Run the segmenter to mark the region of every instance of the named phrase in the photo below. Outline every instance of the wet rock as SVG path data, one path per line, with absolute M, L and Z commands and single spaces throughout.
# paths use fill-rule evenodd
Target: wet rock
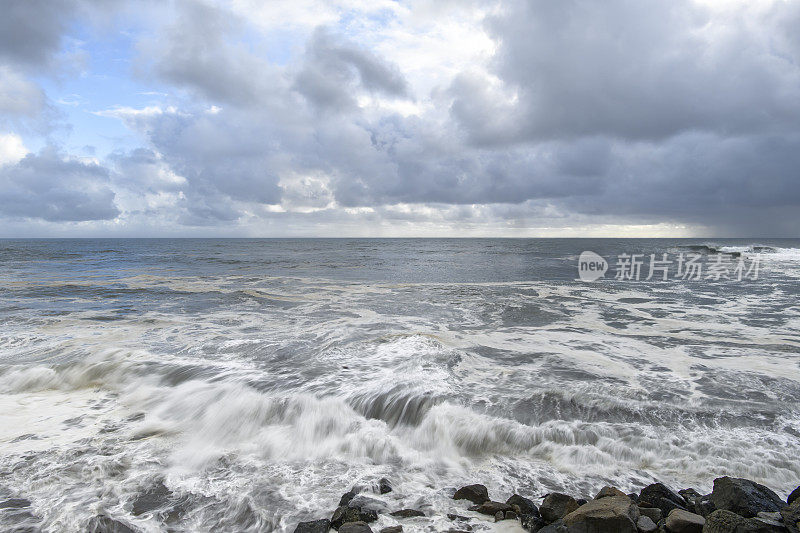
M 737 527 L 746 523 L 747 519 L 727 510 L 717 510 L 706 516 L 706 521 L 703 527 L 703 533 L 734 533 L 737 529 Z
M 539 517 L 540 515 L 537 507 L 532 500 L 529 499 L 516 494 L 513 494 L 505 503 L 509 505 L 521 516 L 532 516 Z
M 641 533 L 654 533 L 657 531 L 658 527 L 654 521 L 650 517 L 646 516 L 640 516 L 636 524 L 637 530 Z
M 780 519 L 780 513 L 774 513 L 779 516 L 777 518 L 769 516 L 759 516 L 748 519 L 744 527 L 740 527 L 737 533 L 788 533 L 786 528 Z M 758 513 L 760 514 L 771 515 L 772 513 Z
M 692 488 L 678 490 L 678 494 L 685 500 L 687 509 L 691 511 L 695 508 L 696 501 L 703 496 L 699 492 Z
M 654 483 L 642 489 L 639 498 L 639 507 L 652 507 L 659 508 L 666 517 L 674 508 L 685 510 L 686 502 L 681 496 L 673 491 L 662 483 Z
M 373 533 L 369 525 L 365 522 L 361 521 L 355 522 L 349 522 L 342 525 L 339 529 L 339 533 Z
M 789 495 L 787 499 L 787 503 L 790 505 L 796 500 L 800 497 L 800 486 L 797 487 L 797 488 L 792 491 Z
M 388 479 L 384 478 L 381 478 L 378 483 L 378 490 L 380 494 L 385 494 L 391 492 L 392 492 L 392 488 L 391 484 Z
M 30 501 L 24 498 L 11 498 L 4 501 L 0 502 L 0 509 L 21 509 L 29 507 L 32 503 Z
M 768 488 L 752 481 L 740 478 L 733 478 L 725 476 L 714 480 L 714 486 L 711 497 L 716 509 L 728 510 L 747 518 L 756 516 L 758 512 L 763 511 L 769 512 L 780 511 L 785 505 L 778 495 Z
M 521 525 L 524 529 L 533 533 L 540 531 L 540 530 L 548 525 L 541 517 L 529 515 L 523 515 L 520 519 Z
M 591 501 L 565 516 L 563 520 L 569 532 L 582 533 L 586 532 L 599 533 L 637 533 L 637 523 L 640 516 L 638 508 L 627 496 L 610 496 Z
M 330 520 L 325 519 L 321 519 L 321 520 L 301 522 L 295 527 L 294 533 L 328 533 L 331 527 Z
M 137 533 L 137 530 L 134 529 L 122 522 L 114 519 L 106 515 L 101 514 L 92 518 L 87 525 L 86 533 Z
M 425 513 L 421 511 L 412 509 L 403 509 L 401 510 L 395 511 L 389 514 L 394 517 L 401 518 L 424 517 Z
M 483 485 L 477 484 L 467 486 L 463 487 L 456 491 L 453 497 L 454 500 L 460 500 L 465 499 L 477 504 L 481 504 L 489 500 L 487 488 Z
M 791 505 L 781 510 L 784 525 L 788 529 L 790 533 L 800 533 L 800 499 L 795 499 Z
M 583 498 L 582 498 L 575 499 L 579 506 L 581 506 L 589 502 L 588 501 L 588 500 Z
M 640 514 L 649 518 L 656 524 L 664 517 L 662 511 L 658 508 L 639 507 Z
M 353 498 L 361 492 L 359 487 L 353 487 L 352 489 L 342 495 L 340 499 L 339 506 L 343 506 L 348 505 Z
M 380 533 L 402 533 L 403 531 L 403 526 L 401 525 L 397 525 L 395 526 L 391 526 L 383 528 L 378 532 Z
M 131 512 L 134 516 L 138 516 L 161 509 L 168 504 L 172 498 L 172 492 L 164 485 L 163 481 L 159 481 L 144 492 L 138 495 L 134 501 Z
M 453 521 L 457 520 L 461 520 L 465 521 L 469 520 L 469 518 L 464 516 L 459 515 L 450 513 L 446 514 L 447 518 Z
M 605 486 L 598 492 L 594 499 L 600 499 L 605 497 L 616 496 L 620 496 L 629 497 L 625 493 L 614 487 L 609 486 Z
M 694 509 L 695 513 L 700 515 L 706 517 L 714 511 L 716 510 L 716 506 L 714 504 L 710 494 L 704 495 L 696 499 L 694 505 Z
M 519 518 L 518 514 L 514 511 L 506 511 L 505 514 L 505 519 L 508 520 L 515 520 Z
M 671 533 L 702 533 L 705 520 L 702 516 L 679 509 L 673 509 L 667 517 L 665 523 L 667 530 Z
M 374 510 L 362 509 L 345 505 L 337 508 L 334 512 L 330 520 L 332 528 L 339 530 L 343 524 L 354 522 L 361 522 L 370 523 L 377 520 L 377 514 Z
M 538 533 L 568 533 L 567 527 L 561 519 L 560 519 L 538 530 Z
M 478 513 L 493 516 L 498 512 L 504 513 L 507 511 L 514 511 L 513 507 L 505 503 L 491 501 L 487 501 L 482 504 L 475 509 Z
M 551 523 L 562 518 L 568 514 L 578 509 L 579 505 L 575 499 L 568 495 L 560 493 L 551 493 L 545 497 L 539 509 L 540 515 L 546 522 Z
M 389 506 L 383 501 L 360 494 L 351 499 L 347 506 L 364 510 L 374 511 L 377 513 L 385 513 L 389 511 Z
M 501 521 L 505 519 L 505 516 L 503 512 L 501 510 L 494 514 L 495 522 L 497 522 Z

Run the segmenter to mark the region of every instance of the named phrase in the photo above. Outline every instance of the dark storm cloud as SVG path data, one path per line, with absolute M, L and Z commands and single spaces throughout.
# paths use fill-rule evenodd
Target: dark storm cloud
M 114 193 L 108 186 L 109 172 L 99 165 L 73 160 L 67 160 L 54 148 L 44 148 L 40 154 L 29 154 L 17 163 L 0 167 L 0 214 L 10 217 L 35 218 L 54 222 L 100 220 L 114 219 L 120 213 L 114 202 Z

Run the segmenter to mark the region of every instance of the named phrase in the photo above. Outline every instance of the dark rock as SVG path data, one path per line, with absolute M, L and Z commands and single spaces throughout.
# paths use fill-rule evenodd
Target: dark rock
M 493 516 L 498 512 L 514 511 L 513 507 L 505 503 L 491 501 L 487 501 L 482 504 L 475 509 L 478 513 Z
M 790 505 L 796 500 L 800 497 L 800 486 L 797 487 L 797 488 L 792 491 L 789 495 L 787 499 L 787 503 Z
M 711 497 L 716 509 L 728 510 L 747 518 L 756 516 L 758 512 L 763 511 L 769 512 L 780 511 L 785 505 L 778 495 L 768 488 L 752 481 L 740 478 L 731 478 L 726 476 L 714 479 L 714 486 Z
M 673 509 L 667 517 L 665 522 L 666 528 L 670 533 L 702 533 L 705 520 L 702 516 L 679 509 Z
M 424 517 L 425 513 L 421 511 L 412 509 L 403 509 L 401 510 L 395 511 L 389 514 L 395 517 L 401 518 Z
M 379 533 L 402 533 L 403 529 L 403 525 L 399 525 L 395 526 L 391 526 L 387 527 L 381 529 Z
M 143 514 L 161 509 L 170 503 L 172 496 L 172 492 L 166 487 L 162 481 L 159 481 L 144 492 L 138 495 L 133 504 L 131 513 L 135 516 L 139 516 Z
M 330 520 L 325 519 L 321 519 L 321 520 L 301 522 L 295 527 L 294 533 L 326 533 L 330 530 L 331 526 Z
M 560 519 L 538 530 L 538 533 L 568 533 L 567 527 L 561 519 Z
M 546 522 L 551 523 L 562 518 L 568 514 L 578 509 L 579 505 L 575 499 L 568 495 L 560 493 L 551 493 L 545 497 L 539 509 L 541 516 Z
M 456 520 L 461 520 L 466 521 L 470 518 L 463 516 L 460 515 L 449 513 L 446 515 L 448 519 L 455 521 Z
M 0 503 L 0 509 L 20 509 L 28 507 L 31 505 L 30 501 L 24 498 L 10 498 Z
M 377 514 L 374 510 L 362 509 L 347 505 L 339 507 L 335 510 L 331 519 L 331 527 L 337 530 L 345 523 L 360 522 L 370 523 L 377 520 Z
M 635 493 L 632 493 L 628 494 L 628 496 L 631 500 L 638 503 L 639 499 L 639 495 Z
M 640 516 L 638 508 L 627 496 L 609 496 L 589 502 L 563 517 L 564 524 L 568 527 L 568 532 L 595 533 L 637 533 L 637 523 Z
M 707 516 L 703 531 L 705 533 L 734 533 L 738 526 L 746 523 L 746 519 L 730 511 L 724 510 L 716 510 Z
M 582 498 L 575 499 L 579 506 L 581 506 L 589 502 L 588 501 L 588 500 L 583 498 Z
M 743 527 L 741 526 L 737 529 L 737 533 L 787 533 L 787 530 L 782 522 L 772 517 L 758 517 L 748 518 L 746 523 Z M 780 518 L 780 513 L 776 513 Z M 772 513 L 764 513 L 768 515 Z
M 352 489 L 342 495 L 340 499 L 339 506 L 343 506 L 348 505 L 353 498 L 361 492 L 360 488 L 354 486 Z
M 639 506 L 644 507 L 655 507 L 660 509 L 665 516 L 674 509 L 679 509 L 686 510 L 686 503 L 683 497 L 674 492 L 662 483 L 654 483 L 642 489 L 639 496 Z
M 657 524 L 663 517 L 662 511 L 658 508 L 654 508 L 642 507 L 640 505 L 639 510 L 641 515 L 649 517 L 653 522 Z
M 699 492 L 692 488 L 678 490 L 678 494 L 685 500 L 688 509 L 692 509 L 697 499 L 703 497 Z
M 505 514 L 505 519 L 508 520 L 515 520 L 519 518 L 518 514 L 514 511 L 506 511 Z
M 791 505 L 781 510 L 784 525 L 788 529 L 790 533 L 800 533 L 800 499 L 795 499 Z
M 121 522 L 105 515 L 99 515 L 92 518 L 88 523 L 86 533 L 136 533 L 138 531 Z
M 696 499 L 694 503 L 694 507 L 695 513 L 700 515 L 706 517 L 714 511 L 716 510 L 716 506 L 714 504 L 710 494 L 704 495 Z
M 650 517 L 646 516 L 640 516 L 636 524 L 637 530 L 641 533 L 654 533 L 657 531 L 658 527 L 654 521 Z
M 447 533 L 470 533 L 470 530 L 463 530 L 453 529 L 449 529 L 448 528 Z
M 514 494 L 505 503 L 509 505 L 520 515 L 525 515 L 539 517 L 539 511 L 533 501 L 527 498 Z
M 498 522 L 504 520 L 505 516 L 504 512 L 502 511 L 498 511 L 495 515 L 494 514 L 495 522 Z
M 380 494 L 385 494 L 391 492 L 392 492 L 392 488 L 391 484 L 388 479 L 384 478 L 381 478 L 378 483 L 378 490 Z
M 620 496 L 629 497 L 625 493 L 614 487 L 609 486 L 605 486 L 598 492 L 594 499 L 600 499 L 604 497 L 616 496 Z
M 521 525 L 524 529 L 533 533 L 540 531 L 540 530 L 548 525 L 541 517 L 529 515 L 523 515 L 520 520 L 521 520 Z
M 339 533 L 373 533 L 372 530 L 368 524 L 362 521 L 358 521 L 356 522 L 349 522 L 342 525 L 339 529 Z
M 359 509 L 363 511 L 366 510 L 374 511 L 377 513 L 385 513 L 389 511 L 389 506 L 383 501 L 360 494 L 351 499 L 347 506 Z
M 489 500 L 487 488 L 483 485 L 477 484 L 466 486 L 456 491 L 453 497 L 454 500 L 460 500 L 465 499 L 477 504 L 481 504 Z

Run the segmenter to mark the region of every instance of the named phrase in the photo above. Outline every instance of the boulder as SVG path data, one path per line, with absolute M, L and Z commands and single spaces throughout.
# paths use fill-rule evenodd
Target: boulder
M 495 522 L 498 522 L 504 520 L 505 518 L 504 512 L 500 511 L 494 514 Z
M 294 533 L 328 533 L 331 527 L 330 520 L 325 519 L 321 519 L 321 520 L 301 522 L 295 527 Z
M 659 508 L 665 516 L 674 509 L 679 509 L 686 510 L 686 501 L 679 495 L 662 483 L 654 483 L 642 489 L 639 496 L 639 506 L 644 507 L 652 507 Z
M 513 511 L 514 509 L 512 506 L 505 503 L 491 501 L 487 501 L 482 504 L 475 509 L 478 513 L 487 515 L 494 516 L 499 512 L 505 513 L 507 511 Z
M 638 507 L 624 494 L 623 496 L 609 496 L 589 502 L 568 514 L 563 518 L 563 522 L 568 528 L 569 533 L 637 533 L 637 523 L 640 517 Z
M 340 533 L 373 533 L 369 525 L 362 521 L 358 521 L 354 522 L 349 522 L 342 525 L 339 530 Z
M 512 507 L 521 516 L 533 516 L 538 517 L 540 516 L 539 511 L 533 501 L 527 498 L 514 494 L 506 502 L 506 504 Z
M 641 533 L 654 533 L 657 531 L 658 527 L 654 521 L 650 517 L 642 515 L 644 516 L 640 516 L 636 524 L 637 530 Z
M 381 529 L 379 533 L 402 533 L 403 531 L 403 526 L 401 525 L 395 525 L 397 526 L 392 526 L 386 527 Z
M 795 499 L 791 505 L 781 510 L 784 525 L 788 529 L 790 533 L 800 533 L 800 499 Z
M 539 531 L 548 525 L 541 517 L 537 516 L 527 515 L 523 515 L 520 519 L 522 528 L 526 530 L 534 533 Z
M 467 486 L 463 487 L 456 491 L 453 497 L 454 500 L 460 500 L 465 499 L 477 504 L 481 504 L 489 500 L 487 488 L 483 485 L 477 484 Z
M 344 493 L 340 499 L 339 506 L 344 506 L 348 504 L 353 498 L 361 492 L 360 488 L 356 487 L 352 487 L 348 492 Z
M 125 524 L 106 515 L 101 514 L 94 517 L 90 520 L 87 526 L 86 533 L 137 533 L 137 530 L 134 529 Z
M 546 522 L 551 523 L 562 518 L 568 514 L 578 509 L 579 505 L 575 499 L 568 495 L 560 493 L 551 493 L 545 497 L 539 509 L 540 515 Z
M 785 505 L 778 495 L 768 488 L 752 481 L 746 479 L 723 476 L 714 480 L 714 486 L 711 497 L 716 509 L 728 510 L 747 518 L 756 516 L 758 512 L 763 511 L 769 512 L 780 511 Z
M 794 501 L 800 498 L 800 486 L 799 486 L 793 490 L 789 495 L 787 499 L 787 504 L 791 505 Z
M 705 520 L 702 516 L 679 509 L 673 509 L 667 517 L 665 522 L 666 528 L 670 533 L 702 533 Z
M 401 518 L 424 517 L 425 513 L 421 511 L 412 509 L 403 509 L 401 510 L 395 511 L 389 514 L 394 517 Z
M 374 511 L 377 513 L 385 513 L 389 511 L 389 506 L 383 501 L 360 494 L 351 499 L 347 506 L 364 510 Z
M 377 520 L 377 512 L 372 510 L 362 509 L 345 505 L 337 508 L 334 512 L 330 520 L 332 528 L 339 530 L 344 523 L 359 522 L 373 522 Z
M 628 497 L 625 493 L 614 487 L 609 486 L 605 486 L 598 492 L 594 499 L 600 499 L 605 497 L 614 496 L 621 496 Z
M 700 515 L 706 517 L 714 511 L 716 510 L 716 508 L 711 497 L 711 493 L 707 495 L 704 495 L 696 499 L 694 503 L 694 509 L 695 513 Z
M 519 518 L 518 514 L 514 511 L 506 511 L 505 514 L 504 519 L 509 520 L 515 520 Z
M 649 518 L 656 524 L 663 518 L 663 513 L 659 508 L 639 507 L 640 514 Z
M 30 506 L 31 504 L 30 500 L 23 498 L 11 498 L 0 502 L 0 509 L 22 509 Z
M 706 521 L 703 527 L 703 533 L 734 533 L 740 525 L 744 525 L 747 521 L 747 519 L 727 510 L 715 510 L 706 517 Z
M 560 519 L 538 530 L 538 533 L 569 533 L 567 527 L 561 519 Z
M 391 484 L 387 478 L 381 478 L 378 483 L 378 490 L 380 494 L 384 494 L 388 493 L 392 491 L 392 487 Z

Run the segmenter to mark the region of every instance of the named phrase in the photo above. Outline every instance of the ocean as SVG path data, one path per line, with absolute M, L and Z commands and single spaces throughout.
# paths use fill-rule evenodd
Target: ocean
M 482 482 L 497 500 L 516 492 L 534 498 L 556 490 L 590 497 L 605 484 L 635 492 L 654 481 L 707 493 L 715 476 L 730 475 L 762 482 L 785 497 L 800 481 L 800 240 L 660 239 L 107 239 L 90 240 L 0 240 L 0 499 L 17 498 L 30 502 L 13 512 L 0 512 L 0 530 L 83 531 L 91 518 L 103 512 L 143 531 L 292 531 L 299 521 L 329 517 L 343 493 L 355 485 L 372 486 L 387 477 L 394 491 L 375 496 L 391 508 L 416 508 L 427 512 L 405 531 L 445 531 L 451 526 L 443 515 L 466 507 L 450 498 L 455 487 Z M 579 281 L 579 256 L 588 250 L 608 261 L 608 271 L 597 281 Z M 693 254 L 705 270 L 693 279 L 678 274 L 678 258 Z M 660 271 L 646 280 L 651 255 L 672 261 L 665 281 Z M 616 279 L 628 255 L 644 259 L 639 277 L 632 270 Z M 713 274 L 720 256 L 731 262 L 717 280 Z M 396 523 L 383 514 L 374 529 Z

